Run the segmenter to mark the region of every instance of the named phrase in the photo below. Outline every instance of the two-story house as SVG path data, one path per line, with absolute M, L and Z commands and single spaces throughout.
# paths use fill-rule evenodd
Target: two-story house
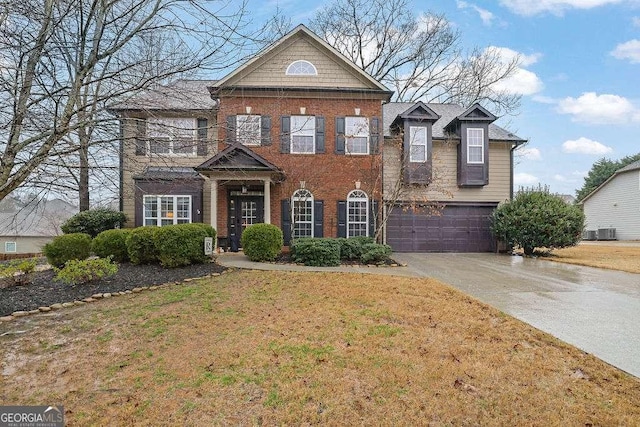
M 466 109 L 456 104 L 429 104 L 417 103 L 388 103 L 384 105 L 384 195 L 386 214 L 385 240 L 395 251 L 412 252 L 486 252 L 495 250 L 496 243 L 490 231 L 490 215 L 499 203 L 512 198 L 513 180 L 513 152 L 526 141 L 492 123 L 498 118 L 477 103 Z
M 121 119 L 122 132 L 121 165 L 121 208 L 128 216 L 130 226 L 174 224 L 188 222 L 208 222 L 218 231 L 218 244 L 224 248 L 237 249 L 243 229 L 252 224 L 262 222 L 277 224 L 283 228 L 286 244 L 293 237 L 353 236 L 374 235 L 382 197 L 382 103 L 389 101 L 392 92 L 361 70 L 304 26 L 299 26 L 245 64 L 218 81 L 181 81 L 145 94 L 111 108 Z

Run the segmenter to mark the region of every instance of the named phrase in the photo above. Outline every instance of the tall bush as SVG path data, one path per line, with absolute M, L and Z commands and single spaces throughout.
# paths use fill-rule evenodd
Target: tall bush
M 276 225 L 261 223 L 252 225 L 245 229 L 242 234 L 241 243 L 244 253 L 251 261 L 262 262 L 275 260 L 278 254 L 281 252 L 283 244 L 283 235 L 281 230 Z
M 511 201 L 501 204 L 494 212 L 491 219 L 492 223 L 492 231 L 497 238 L 505 242 L 511 247 L 521 247 L 526 255 L 533 255 L 535 247 L 552 249 L 576 245 L 579 241 L 583 230 L 585 217 L 581 209 L 577 206 L 565 203 L 560 197 L 550 194 L 547 188 L 538 187 L 537 189 L 524 189 Z
M 131 230 L 129 229 L 114 229 L 110 230 L 106 230 L 98 234 L 92 241 L 92 250 L 94 254 L 102 258 L 110 257 L 116 262 L 125 262 L 129 260 L 129 257 L 126 242 L 127 237 Z
M 62 267 L 68 260 L 82 260 L 90 257 L 91 247 L 91 236 L 85 233 L 73 233 L 55 237 L 51 242 L 46 244 L 43 248 L 43 252 L 50 264 L 55 267 Z
M 124 213 L 110 209 L 102 208 L 98 208 L 78 213 L 67 220 L 61 227 L 62 231 L 66 234 L 77 233 L 84 233 L 89 234 L 92 238 L 97 236 L 100 232 L 111 229 L 117 228 L 121 228 L 126 220 L 126 217 Z
M 204 239 L 207 237 L 215 237 L 215 232 L 212 227 L 207 225 L 193 223 L 195 224 L 185 224 L 171 225 L 158 228 L 154 236 L 158 259 L 163 267 L 176 267 L 199 263 L 203 263 L 209 259 L 204 253 Z
M 132 229 L 126 238 L 127 253 L 132 264 L 150 264 L 158 262 L 158 252 L 155 245 L 155 236 L 159 228 L 155 227 L 146 226 Z

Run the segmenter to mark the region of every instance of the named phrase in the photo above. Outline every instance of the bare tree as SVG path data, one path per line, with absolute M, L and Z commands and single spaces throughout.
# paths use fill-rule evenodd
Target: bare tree
M 35 186 L 58 185 L 60 189 L 81 188 L 86 208 L 89 171 L 92 167 L 91 161 L 101 150 L 91 151 L 92 145 L 115 141 L 118 137 L 113 117 L 106 114 L 106 107 L 113 99 L 136 95 L 140 91 L 194 71 L 214 72 L 242 59 L 243 44 L 249 39 L 240 34 L 244 24 L 244 3 L 233 7 L 229 2 L 176 0 L 71 0 L 62 2 L 26 0 L 19 2 L 3 2 L 0 6 L 0 142 L 0 200 L 25 183 Z
M 328 6 L 318 11 L 310 23 L 311 28 L 320 36 L 354 63 L 373 77 L 395 91 L 394 100 L 410 102 L 420 100 L 427 102 L 456 103 L 468 106 L 479 100 L 497 114 L 513 113 L 519 108 L 520 96 L 496 89 L 494 84 L 512 75 L 518 69 L 519 57 L 506 62 L 495 49 L 474 49 L 466 54 L 462 49 L 460 34 L 443 15 L 429 13 L 416 17 L 406 0 L 336 0 Z

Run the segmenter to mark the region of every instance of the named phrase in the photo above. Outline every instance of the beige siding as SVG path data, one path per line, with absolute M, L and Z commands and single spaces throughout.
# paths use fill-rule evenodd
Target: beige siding
M 285 46 L 280 46 L 252 65 L 251 69 L 241 72 L 239 78 L 229 83 L 234 85 L 268 87 L 317 87 L 334 88 L 338 87 L 345 88 L 373 88 L 372 83 L 368 82 L 354 70 L 334 56 L 329 54 L 325 49 L 319 47 L 306 37 L 296 37 Z M 293 76 L 285 74 L 288 65 L 297 60 L 305 60 L 310 62 L 317 68 L 318 76 Z
M 477 188 L 458 188 L 457 183 L 457 146 L 455 141 L 446 142 L 433 141 L 433 182 L 428 186 L 401 186 L 401 148 L 395 143 L 386 142 L 383 153 L 384 163 L 384 183 L 385 199 L 395 201 L 435 201 L 450 202 L 454 201 L 463 202 L 500 202 L 510 198 L 510 144 L 491 142 L 489 152 L 489 185 Z M 402 188 L 395 191 L 394 188 Z
M 586 219 L 585 230 L 596 230 L 602 228 L 615 228 L 617 240 L 640 240 L 640 171 L 631 171 L 622 173 L 616 176 L 584 202 L 584 211 Z
M 209 129 L 208 138 L 210 142 L 208 146 L 208 154 L 205 156 L 169 156 L 151 155 L 141 156 L 135 154 L 135 144 L 136 126 L 135 121 L 126 121 L 123 137 L 124 148 L 123 165 L 123 212 L 127 215 L 128 221 L 126 226 L 130 227 L 134 227 L 135 209 L 134 195 L 135 193 L 135 183 L 133 177 L 143 172 L 146 166 L 160 166 L 169 167 L 174 166 L 195 167 L 201 164 L 209 158 L 215 155 L 217 151 L 217 129 L 215 116 L 208 116 Z M 205 193 L 203 198 L 205 213 L 207 210 L 209 196 L 206 192 L 210 191 L 205 182 Z M 203 117 L 202 113 L 191 117 Z
M 10 252 L 7 254 L 19 253 L 42 253 L 42 248 L 45 244 L 50 242 L 54 237 L 26 236 L 28 237 L 0 237 L 0 253 L 5 253 L 5 242 L 16 242 L 16 252 Z

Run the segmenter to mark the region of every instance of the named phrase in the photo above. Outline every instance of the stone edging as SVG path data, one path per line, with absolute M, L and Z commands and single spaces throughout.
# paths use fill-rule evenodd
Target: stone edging
M 183 279 L 181 282 L 175 282 L 158 285 L 139 287 L 123 291 L 111 293 L 98 293 L 84 299 L 71 302 L 57 303 L 50 306 L 43 306 L 33 310 L 25 311 L 14 311 L 11 315 L 0 317 L 0 323 L 5 323 L 13 320 L 31 315 L 53 311 L 71 307 L 84 305 L 90 303 L 103 299 L 131 294 L 134 294 L 149 290 L 155 290 L 165 288 L 174 285 L 191 282 L 195 280 L 218 276 L 229 273 L 234 271 L 234 268 L 228 268 L 220 273 L 213 273 L 203 276 Z

